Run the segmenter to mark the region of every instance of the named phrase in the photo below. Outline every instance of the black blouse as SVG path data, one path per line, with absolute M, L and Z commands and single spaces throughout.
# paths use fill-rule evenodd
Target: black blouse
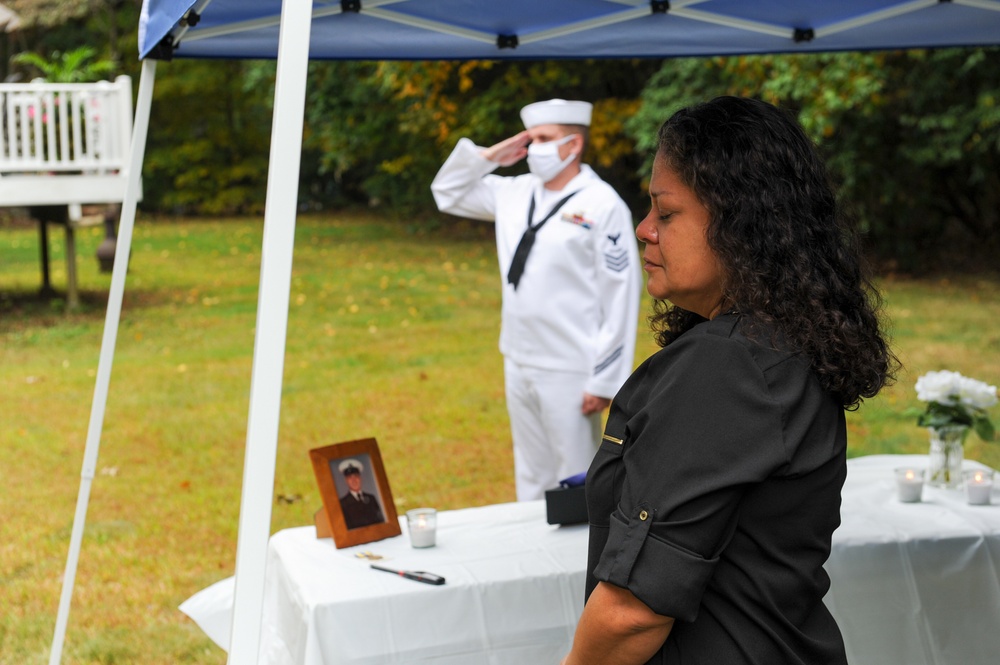
M 697 325 L 643 363 L 614 397 L 602 444 L 589 471 L 586 489 L 591 528 L 586 597 L 600 580 L 627 589 L 657 613 L 676 619 L 665 645 L 649 663 L 732 665 L 843 664 L 847 661 L 839 628 L 821 600 L 830 584 L 823 566 L 830 553 L 832 532 L 840 525 L 840 494 L 846 474 L 846 426 L 843 408 L 821 387 L 804 358 L 770 347 L 772 340 L 750 341 L 737 330 L 738 315 L 727 314 Z

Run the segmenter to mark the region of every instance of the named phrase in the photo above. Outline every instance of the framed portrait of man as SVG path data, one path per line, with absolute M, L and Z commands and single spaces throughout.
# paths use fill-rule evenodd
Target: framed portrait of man
M 401 529 L 377 442 L 373 437 L 334 444 L 310 450 L 309 453 L 324 506 L 316 515 L 317 537 L 332 537 L 337 549 L 379 540 L 401 534 Z

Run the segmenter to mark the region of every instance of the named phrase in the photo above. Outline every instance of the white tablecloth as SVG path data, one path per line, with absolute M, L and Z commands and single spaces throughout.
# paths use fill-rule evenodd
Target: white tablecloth
M 416 550 L 410 546 L 404 523 L 402 536 L 338 550 L 329 539 L 316 539 L 314 527 L 293 528 L 276 533 L 270 540 L 260 662 L 272 665 L 310 664 L 439 663 L 443 665 L 528 665 L 557 662 L 568 649 L 583 604 L 587 531 L 585 525 L 562 527 L 546 524 L 544 501 L 495 505 L 438 513 L 437 547 Z M 193 596 L 181 606 L 222 648 L 228 648 L 233 588 L 232 577 Z M 396 569 L 421 570 L 445 576 L 446 585 L 433 586 L 370 569 L 370 563 L 354 556 L 367 550 L 386 557 L 375 563 Z
M 582 608 L 587 534 L 584 526 L 557 527 L 546 524 L 543 501 L 447 511 L 439 514 L 438 547 L 422 550 L 410 548 L 406 534 L 395 538 L 337 551 L 330 539 L 317 540 L 312 526 L 275 533 L 270 542 L 260 663 L 271 665 L 323 665 L 432 662 L 444 665 L 531 665 L 557 662 L 569 647 Z M 968 506 L 963 491 L 925 488 L 923 503 L 903 505 L 895 499 L 894 467 L 927 465 L 925 456 L 873 456 L 850 460 L 843 496 L 842 525 L 836 532 L 828 565 L 833 587 L 825 600 L 841 626 L 852 665 L 962 665 L 1000 661 L 1000 505 Z M 231 577 L 190 597 L 181 607 L 219 645 L 228 649 L 233 587 Z M 431 586 L 373 570 L 354 554 L 365 551 L 381 554 L 387 567 L 434 572 L 448 578 L 445 586 Z M 994 491 L 993 501 L 1000 504 L 1000 493 Z
M 906 504 L 896 500 L 893 468 L 907 466 L 926 469 L 927 457 L 882 455 L 850 459 L 842 506 L 842 525 L 834 534 L 833 550 L 826 566 L 833 584 L 824 601 L 835 616 L 845 638 L 849 662 L 858 665 L 966 665 L 1000 662 L 1000 505 L 969 506 L 963 489 L 948 490 L 924 486 L 922 503 Z M 991 503 L 1000 504 L 1000 492 L 994 489 Z M 964 468 L 987 468 L 968 460 Z

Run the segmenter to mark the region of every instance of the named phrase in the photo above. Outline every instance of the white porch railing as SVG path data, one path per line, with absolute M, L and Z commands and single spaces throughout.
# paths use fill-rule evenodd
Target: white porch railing
M 50 83 L 40 80 L 27 83 L 0 83 L 0 207 L 67 206 L 66 249 L 68 303 L 74 307 L 78 301 L 76 284 L 74 228 L 91 220 L 82 216 L 82 206 L 88 204 L 119 204 L 124 200 L 128 183 L 128 170 L 133 117 L 131 78 L 119 75 L 113 82 L 77 83 Z M 47 222 L 40 219 L 43 273 L 43 290 L 49 288 Z
M 124 169 L 127 162 L 132 120 L 132 99 L 131 78 L 121 75 L 113 82 L 67 84 L 38 81 L 25 84 L 0 84 L 0 108 L 3 114 L 0 135 L 0 174 L 49 172 L 58 173 L 84 172 L 106 174 Z

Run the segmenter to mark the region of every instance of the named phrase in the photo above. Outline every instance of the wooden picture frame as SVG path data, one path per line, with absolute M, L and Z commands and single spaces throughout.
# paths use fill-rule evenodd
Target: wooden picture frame
M 377 442 L 374 438 L 367 438 L 311 449 L 309 453 L 324 507 L 315 514 L 317 537 L 332 537 L 338 549 L 401 535 L 401 530 L 389 483 L 384 468 Z M 348 495 L 352 490 L 355 494 L 356 498 Z

